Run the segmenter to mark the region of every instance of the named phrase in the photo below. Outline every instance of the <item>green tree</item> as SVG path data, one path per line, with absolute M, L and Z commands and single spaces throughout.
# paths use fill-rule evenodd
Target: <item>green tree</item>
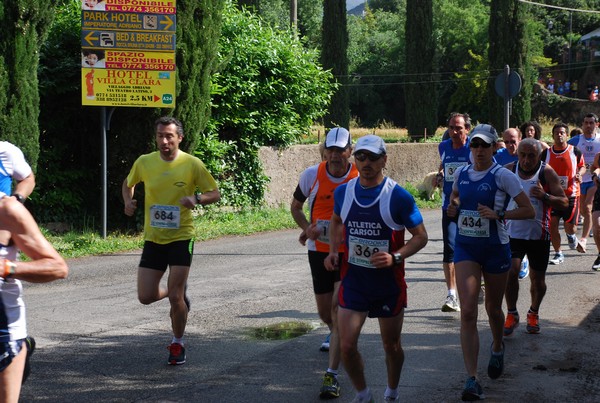
M 406 8 L 407 19 L 405 28 L 406 46 L 406 75 L 407 79 L 405 91 L 406 109 L 406 125 L 410 136 L 413 140 L 422 138 L 424 134 L 434 135 L 437 127 L 437 100 L 436 73 L 434 64 L 435 50 L 435 44 L 433 36 L 433 9 L 432 0 L 408 0 Z
M 495 78 L 503 72 L 506 64 L 514 71 L 518 72 L 522 78 L 523 87 L 518 95 L 512 101 L 512 114 L 508 127 L 513 127 L 531 118 L 532 70 L 529 66 L 531 61 L 526 57 L 527 53 L 528 42 L 525 36 L 525 15 L 518 0 L 492 0 L 491 4 L 489 30 L 489 47 L 488 56 L 491 76 L 488 82 L 489 122 L 500 131 L 504 130 L 504 100 L 495 93 Z
M 434 2 L 434 37 L 437 38 L 436 61 L 439 73 L 438 95 L 439 105 L 438 123 L 445 125 L 448 114 L 455 111 L 469 113 L 472 118 L 479 121 L 488 119 L 487 87 L 488 71 L 487 51 L 488 39 L 489 1 L 473 0 L 444 0 Z
M 405 126 L 404 105 L 404 92 L 401 78 L 404 72 L 404 41 L 405 12 L 396 13 L 374 9 L 368 6 L 364 17 L 348 16 L 348 23 L 349 41 L 348 52 L 350 81 L 349 86 L 349 100 L 352 116 L 363 125 L 369 127 L 374 127 L 385 122 L 390 122 L 399 126 Z
M 225 0 L 178 0 L 177 5 L 177 71 L 178 83 L 177 104 L 174 114 L 185 124 L 186 140 L 184 144 L 185 150 L 195 150 L 205 129 L 210 116 L 211 108 L 211 76 L 216 66 L 221 25 L 221 18 Z
M 39 51 L 53 17 L 54 8 L 58 0 L 50 0 L 43 2 L 36 0 L 0 0 L 0 24 L 2 31 L 0 38 L 0 138 L 11 142 L 20 147 L 35 170 L 39 155 L 39 129 L 38 125 L 39 109 L 39 99 L 37 69 L 39 62 Z
M 223 15 L 223 31 L 219 50 L 220 69 L 213 77 L 211 133 L 219 134 L 212 140 L 219 140 L 219 144 L 212 142 L 209 148 L 213 154 L 213 160 L 221 162 L 217 175 L 223 196 L 223 203 L 233 205 L 252 205 L 262 203 L 265 181 L 258 157 L 258 147 L 265 145 L 285 147 L 300 139 L 310 128 L 311 124 L 320 117 L 330 100 L 333 89 L 332 76 L 318 65 L 317 51 L 306 50 L 291 31 L 276 30 L 263 23 L 256 15 L 227 6 Z
M 350 113 L 348 101 L 348 90 L 347 86 L 348 78 L 348 58 L 347 54 L 348 40 L 346 13 L 346 3 L 338 0 L 324 0 L 321 60 L 324 68 L 331 71 L 340 85 L 334 94 L 330 105 L 324 117 L 324 127 L 329 128 L 339 126 L 348 128 L 350 120 Z

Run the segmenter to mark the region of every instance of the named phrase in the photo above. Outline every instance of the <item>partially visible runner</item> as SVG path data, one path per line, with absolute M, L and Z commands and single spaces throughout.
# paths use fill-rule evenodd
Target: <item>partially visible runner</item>
M 516 128 L 508 128 L 501 134 L 505 144 L 505 148 L 498 150 L 494 156 L 495 161 L 499 164 L 503 166 L 518 160 L 518 156 L 517 151 L 519 143 L 521 140 L 521 132 Z
M 488 376 L 492 379 L 496 379 L 502 374 L 504 366 L 504 344 L 502 340 L 504 319 L 502 305 L 508 272 L 511 265 L 510 245 L 505 220 L 534 218 L 535 212 L 516 175 L 493 161 L 494 146 L 498 138 L 496 130 L 488 124 L 480 124 L 472 130 L 470 144 L 473 157 L 473 164 L 460 168 L 456 174 L 448 212 L 449 217 L 458 217 L 458 229 L 456 237 L 454 262 L 456 267 L 456 278 L 461 307 L 461 321 L 460 336 L 465 366 L 468 375 L 462 395 L 462 400 L 478 400 L 484 398 L 483 390 L 478 380 L 477 364 L 479 352 L 479 336 L 477 327 L 478 309 L 478 297 L 482 276 L 485 281 L 485 306 L 493 339 L 488 367 Z M 516 202 L 516 209 L 506 210 L 511 197 Z
M 404 260 L 421 250 L 427 243 L 428 237 L 421 215 L 412 196 L 395 182 L 382 174 L 387 161 L 386 146 L 382 139 L 374 135 L 367 135 L 357 140 L 354 153 L 356 164 L 361 176 L 337 188 L 334 194 L 335 204 L 330 226 L 330 251 L 325 261 L 325 267 L 329 270 L 341 270 L 341 284 L 339 294 L 338 323 L 342 361 L 357 393 L 353 402 L 358 403 L 375 401 L 365 379 L 363 360 L 358 350 L 358 340 L 367 316 L 378 318 L 387 369 L 387 387 L 383 397 L 386 402 L 399 402 L 399 382 L 404 360 L 401 337 L 405 309 L 407 302 Z M 346 253 L 340 261 L 338 250 L 345 238 Z M 406 228 L 412 236 L 406 243 L 404 237 Z
M 558 176 L 562 187 L 568 200 L 568 206 L 565 210 L 552 209 L 550 227 L 551 241 L 554 251 L 554 256 L 549 261 L 550 264 L 558 265 L 564 262 L 564 254 L 561 250 L 561 237 L 559 229 L 560 220 L 563 219 L 564 223 L 564 228 L 570 249 L 575 249 L 578 243 L 576 233 L 579 214 L 579 192 L 581 179 L 585 170 L 584 160 L 582 155 L 578 148 L 567 143 L 568 137 L 568 126 L 560 122 L 554 125 L 552 132 L 554 143 L 552 147 L 542 152 L 541 159 L 554 169 Z
M 0 402 L 18 403 L 22 382 L 25 376 L 26 360 L 30 347 L 27 342 L 27 333 L 22 281 L 41 283 L 64 278 L 68 275 L 68 267 L 64 260 L 41 233 L 37 224 L 27 209 L 14 198 L 0 192 L 0 231 L 10 234 L 10 241 L 0 247 Z M 19 250 L 29 257 L 29 261 L 17 261 Z
M 35 186 L 35 176 L 30 166 L 27 162 L 22 151 L 17 147 L 11 143 L 3 141 L 0 144 L 0 192 L 13 197 L 18 201 L 23 204 L 31 194 Z M 27 348 L 27 353 L 23 378 L 23 383 L 25 382 L 30 372 L 30 358 L 35 349 L 36 343 L 34 338 L 27 334 L 25 341 Z M 13 247 L 10 232 L 6 231 L 0 230 L 0 248 Z M 22 294 L 22 287 L 19 289 Z
M 302 172 L 291 203 L 291 213 L 294 220 L 302 230 L 299 240 L 302 245 L 308 244 L 308 257 L 319 318 L 328 326 L 330 334 L 321 347 L 321 351 L 329 351 L 328 367 L 324 375 L 320 394 L 321 398 L 334 398 L 340 396 L 340 386 L 337 378 L 340 363 L 339 340 L 337 326 L 337 305 L 340 276 L 339 271 L 329 271 L 325 269 L 324 261 L 329 252 L 329 225 L 334 206 L 333 194 L 336 187 L 359 175 L 357 169 L 349 160 L 352 151 L 350 133 L 344 128 L 334 128 L 328 132 L 324 145 L 324 161 L 308 168 Z M 303 207 L 307 199 L 310 211 L 310 219 L 306 218 Z M 340 245 L 340 255 L 342 252 L 342 245 Z
M 598 133 L 598 126 L 599 124 L 597 115 L 589 112 L 583 119 L 582 127 L 583 133 L 568 140 L 568 143 L 579 148 L 583 155 L 586 169 L 581 181 L 580 196 L 579 205 L 580 203 L 580 213 L 583 219 L 582 232 L 578 240 L 576 247 L 577 251 L 581 253 L 586 253 L 587 241 L 592 225 L 592 206 L 596 189 L 595 183 L 591 178 L 591 165 L 595 156 L 600 150 L 600 136 Z
M 504 166 L 510 163 L 516 162 L 518 158 L 517 150 L 522 136 L 520 130 L 517 128 L 508 128 L 501 134 L 506 148 L 498 150 L 494 156 L 495 161 L 499 164 Z M 521 261 L 521 265 L 518 276 L 519 279 L 525 279 L 529 274 L 529 263 L 528 258 L 526 255 Z
M 161 117 L 155 123 L 155 140 L 158 151 L 140 156 L 135 162 L 129 174 L 122 184 L 125 215 L 132 216 L 137 208 L 137 200 L 133 198 L 136 185 L 143 181 L 145 194 L 144 246 L 138 270 L 138 298 L 141 303 L 147 305 L 168 297 L 171 306 L 170 313 L 173 335 L 169 349 L 168 365 L 185 364 L 186 358 L 183 338 L 190 306 L 186 293 L 187 281 L 193 254 L 194 238 L 195 233 L 192 212 L 196 205 L 206 205 L 217 202 L 221 197 L 215 181 L 202 162 L 198 158 L 184 152 L 178 148 L 184 136 L 182 123 L 173 117 Z M 169 265 L 170 269 L 166 286 L 160 283 Z
M 595 157 L 592 166 L 591 171 L 592 169 L 591 178 L 595 183 L 597 187 L 596 193 L 594 199 L 592 213 L 592 228 L 593 236 L 598 253 L 596 258 L 592 265 L 592 271 L 600 271 L 600 177 L 599 179 L 600 171 L 600 152 Z
M 548 149 L 550 145 L 541 140 L 542 132 L 542 128 L 540 124 L 536 121 L 528 121 L 523 123 L 520 127 L 520 131 L 522 135 L 522 138 L 533 138 L 539 140 L 541 144 L 543 150 Z
M 32 192 L 35 186 L 35 177 L 30 166 L 26 161 L 22 152 L 17 146 L 5 141 L 0 141 L 0 191 L 15 198 L 23 204 Z M 13 187 L 13 181 L 17 183 Z
M 517 304 L 519 289 L 519 270 L 521 266 L 521 262 L 526 255 L 529 259 L 531 304 L 527 316 L 526 332 L 534 334 L 540 332 L 539 321 L 539 309 L 546 292 L 545 274 L 547 269 L 550 251 L 550 209 L 564 209 L 568 207 L 568 200 L 561 186 L 559 178 L 555 171 L 548 165 L 540 159 L 542 148 L 538 140 L 528 138 L 521 142 L 518 149 L 518 162 L 510 164 L 506 167 L 516 173 L 536 212 L 535 218 L 526 220 L 508 220 L 508 227 L 512 259 L 512 265 L 508 277 L 505 295 L 507 310 L 506 320 L 504 324 L 504 336 L 510 336 L 519 324 L 519 314 L 517 310 Z M 507 210 L 514 209 L 515 204 L 512 199 L 508 206 Z
M 438 150 L 441 161 L 437 178 L 438 182 L 443 181 L 442 188 L 442 223 L 443 249 L 443 268 L 447 289 L 446 299 L 441 309 L 444 312 L 459 312 L 460 308 L 456 291 L 455 267 L 453 262 L 454 252 L 454 241 L 456 233 L 456 218 L 452 219 L 447 216 L 447 209 L 454 179 L 454 174 L 458 168 L 470 163 L 470 150 L 468 144 L 468 134 L 471 128 L 470 117 L 466 114 L 454 113 L 450 116 L 448 127 L 449 139 L 439 143 Z

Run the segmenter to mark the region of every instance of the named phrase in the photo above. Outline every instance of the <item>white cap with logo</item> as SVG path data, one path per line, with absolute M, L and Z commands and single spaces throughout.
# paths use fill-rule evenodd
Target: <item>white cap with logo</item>
M 345 148 L 351 145 L 351 138 L 350 134 L 348 130 L 342 127 L 338 127 L 331 129 L 328 133 L 326 137 L 325 144 L 325 148 L 336 147 Z
M 384 141 L 379 137 L 373 134 L 369 134 L 362 137 L 358 139 L 355 146 L 354 153 L 355 154 L 360 151 L 367 151 L 371 152 L 375 154 L 386 154 L 386 147 Z

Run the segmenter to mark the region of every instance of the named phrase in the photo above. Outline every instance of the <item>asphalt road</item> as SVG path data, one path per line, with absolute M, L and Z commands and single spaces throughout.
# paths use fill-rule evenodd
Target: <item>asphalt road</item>
M 170 335 L 168 300 L 144 307 L 136 299 L 136 268 L 139 261 L 139 252 L 69 260 L 70 277 L 66 280 L 48 284 L 25 284 L 25 295 L 30 333 L 39 345 L 32 359 L 32 374 L 21 392 L 23 402 L 316 402 L 323 372 L 327 365 L 327 355 L 318 349 L 327 332 L 316 313 L 305 249 L 296 241 L 299 231 L 293 230 L 197 243 L 189 284 L 192 305 L 186 334 L 187 364 L 176 367 L 166 365 Z M 590 270 L 596 250 L 584 255 L 567 249 L 563 265 L 548 267 L 548 291 L 540 313 L 541 335 L 526 335 L 523 323 L 506 342 L 505 375 L 492 382 L 486 374 L 490 337 L 486 313 L 480 304 L 479 326 L 481 342 L 480 375 L 488 401 L 509 402 L 600 401 L 600 274 Z M 424 216 L 430 239 L 425 249 L 407 261 L 408 302 L 402 339 L 406 358 L 400 385 L 402 402 L 458 402 L 466 377 L 459 344 L 459 314 L 440 312 L 446 293 L 441 264 L 440 211 L 425 211 Z M 377 401 L 381 401 L 386 384 L 383 354 L 376 320 L 367 320 L 360 341 L 368 382 Z M 316 327 L 305 336 L 283 341 L 259 341 L 249 336 L 249 329 L 286 321 L 301 321 Z M 529 306 L 529 279 L 522 280 L 518 307 L 523 319 Z M 340 378 L 343 393 L 338 402 L 351 402 L 355 394 L 343 369 Z

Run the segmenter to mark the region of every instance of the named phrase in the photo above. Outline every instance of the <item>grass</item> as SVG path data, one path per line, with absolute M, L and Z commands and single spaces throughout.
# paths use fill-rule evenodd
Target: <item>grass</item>
M 251 208 L 232 211 L 220 211 L 216 209 L 210 209 L 204 214 L 196 217 L 196 240 L 201 241 L 220 238 L 226 236 L 243 236 L 263 232 L 298 228 L 291 216 L 288 205 L 275 208 Z M 128 235 L 118 232 L 109 233 L 105 239 L 93 230 L 73 231 L 62 234 L 56 234 L 42 228 L 42 232 L 64 258 L 74 258 L 95 255 L 118 253 L 143 248 L 143 234 Z M 413 185 L 407 183 L 406 188 L 414 196 L 420 209 L 440 208 L 441 202 L 438 194 L 434 201 L 425 201 Z

